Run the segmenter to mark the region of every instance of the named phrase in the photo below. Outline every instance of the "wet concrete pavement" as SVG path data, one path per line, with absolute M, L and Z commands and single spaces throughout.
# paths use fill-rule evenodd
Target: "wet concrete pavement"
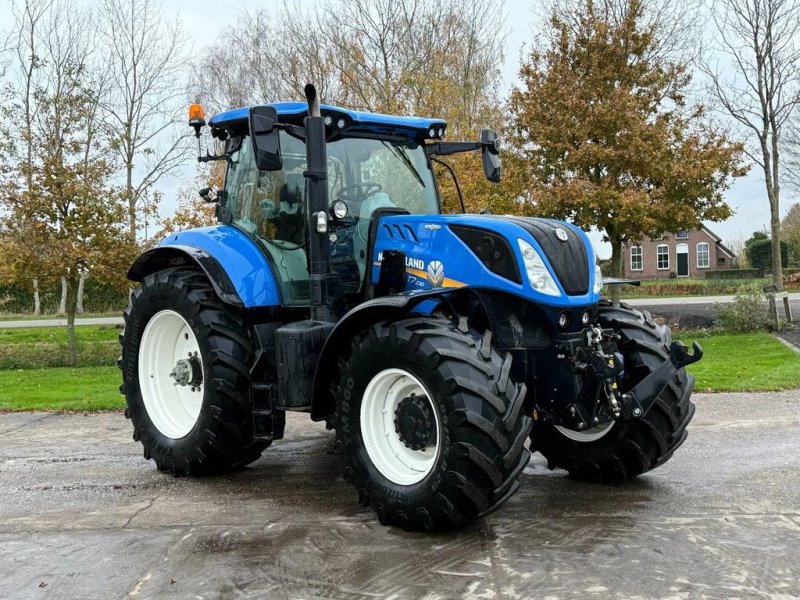
M 418 598 L 671 597 L 800 597 L 800 391 L 784 393 L 696 395 L 698 409 L 685 445 L 666 466 L 620 487 L 574 483 L 562 472 L 548 472 L 538 455 L 523 474 L 521 489 L 499 512 L 461 531 L 438 535 L 408 533 L 379 525 L 371 510 L 359 508 L 353 489 L 340 478 L 339 458 L 328 453 L 333 434 L 301 415 L 290 415 L 286 440 L 275 443 L 252 468 L 220 478 L 178 479 L 157 472 L 130 437 L 130 426 L 120 414 L 58 416 L 40 413 L 0 414 L 0 598 Z

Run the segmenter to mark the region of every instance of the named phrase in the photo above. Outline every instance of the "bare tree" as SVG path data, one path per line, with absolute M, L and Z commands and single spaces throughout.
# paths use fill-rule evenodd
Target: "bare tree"
M 487 127 L 486 108 L 491 104 L 492 124 L 500 124 L 497 95 L 500 79 L 499 67 L 503 62 L 505 33 L 502 2 L 476 3 L 469 0 L 454 0 L 445 3 L 429 0 L 328 0 L 309 10 L 296 3 L 286 3 L 277 15 L 263 10 L 243 14 L 235 25 L 223 33 L 221 41 L 209 48 L 193 70 L 192 94 L 216 110 L 256 103 L 303 98 L 302 86 L 313 80 L 325 102 L 371 111 L 435 114 L 446 117 L 458 114 L 451 122 L 471 131 L 477 122 Z M 280 38 L 280 46 L 269 42 Z
M 770 210 L 770 225 L 772 241 L 772 265 L 773 281 L 780 290 L 783 285 L 780 243 L 780 201 L 783 152 L 787 126 L 800 101 L 800 0 L 720 0 L 713 14 L 713 20 L 717 30 L 717 52 L 731 65 L 724 72 L 704 62 L 703 69 L 709 78 L 711 90 L 722 108 L 749 135 L 751 142 L 747 150 L 750 158 L 762 168 Z
M 7 70 L 13 59 L 13 55 L 15 47 L 13 32 L 0 28 L 0 80 L 5 77 Z
M 338 72 L 329 47 L 321 30 L 315 25 L 316 15 L 298 6 L 285 4 L 279 15 L 265 9 L 242 13 L 236 23 L 223 31 L 219 41 L 210 46 L 193 68 L 191 87 L 192 98 L 204 102 L 211 111 L 221 111 L 229 108 L 304 97 L 303 86 L 310 81 L 314 82 L 324 102 L 336 102 L 341 100 L 337 90 Z M 270 42 L 277 39 L 282 40 L 279 45 Z
M 178 21 L 167 21 L 156 0 L 104 0 L 102 9 L 104 48 L 107 58 L 106 72 L 109 76 L 109 91 L 105 104 L 107 123 L 116 141 L 118 153 L 123 163 L 125 175 L 125 198 L 127 205 L 129 235 L 136 240 L 138 212 L 150 208 L 145 205 L 152 196 L 152 188 L 160 179 L 176 170 L 188 158 L 191 146 L 182 128 L 177 127 L 182 111 L 184 88 L 181 82 L 185 58 L 183 54 L 185 39 Z

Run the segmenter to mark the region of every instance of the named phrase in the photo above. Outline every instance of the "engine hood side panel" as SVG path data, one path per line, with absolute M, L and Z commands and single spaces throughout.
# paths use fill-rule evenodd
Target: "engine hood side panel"
M 556 307 L 585 306 L 599 302 L 599 294 L 593 294 L 595 255 L 591 243 L 581 230 L 567 223 L 542 219 L 471 214 L 467 215 L 403 215 L 382 217 L 378 225 L 373 254 L 370 258 L 372 282 L 378 282 L 382 252 L 388 250 L 402 250 L 406 258 L 406 291 L 475 286 L 507 292 L 541 304 Z M 486 267 L 471 249 L 451 230 L 451 226 L 469 227 L 489 231 L 507 240 L 522 273 L 522 283 L 517 283 L 496 274 Z M 550 296 L 534 290 L 528 281 L 518 244 L 518 237 L 528 242 L 543 256 L 549 270 L 558 283 L 562 292 L 561 296 Z M 557 240 L 554 233 L 558 227 L 567 233 L 567 243 Z M 548 233 L 557 241 L 548 244 Z

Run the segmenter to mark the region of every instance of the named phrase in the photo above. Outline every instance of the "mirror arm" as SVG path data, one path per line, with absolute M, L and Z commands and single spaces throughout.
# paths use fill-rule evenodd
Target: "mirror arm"
M 212 155 L 207 151 L 205 155 L 199 155 L 196 160 L 201 163 L 211 162 L 216 161 L 223 161 L 221 160 L 229 161 L 230 158 L 228 154 Z
M 457 153 L 473 151 L 481 149 L 485 144 L 481 142 L 439 142 L 425 145 L 425 150 L 428 156 L 442 156 L 451 155 Z
M 446 162 L 436 158 L 434 156 L 430 156 L 431 161 L 442 166 L 449 172 L 453 179 L 457 193 L 462 212 L 462 214 L 466 214 L 466 211 L 459 183 L 456 175 L 452 167 Z

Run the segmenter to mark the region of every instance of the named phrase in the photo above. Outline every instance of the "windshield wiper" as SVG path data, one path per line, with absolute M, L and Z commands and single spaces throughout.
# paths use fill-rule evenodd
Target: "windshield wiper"
M 423 188 L 426 187 L 423 179 L 407 155 L 399 148 L 385 141 L 380 142 L 386 147 L 390 149 L 390 151 L 400 158 L 408 169 L 412 173 Z

